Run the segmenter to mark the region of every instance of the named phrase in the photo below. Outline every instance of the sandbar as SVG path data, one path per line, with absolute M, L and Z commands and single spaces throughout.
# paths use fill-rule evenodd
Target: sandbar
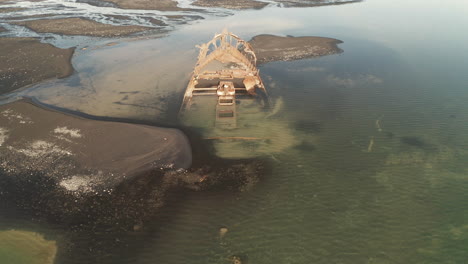
M 192 4 L 196 6 L 207 7 L 218 7 L 230 9 L 260 9 L 266 6 L 269 3 L 252 0 L 238 0 L 234 1 L 230 0 L 198 0 L 192 3 Z
M 0 94 L 12 91 L 21 87 L 48 79 L 53 78 L 62 78 L 70 75 L 74 70 L 71 64 L 71 59 L 74 52 L 74 48 L 64 49 L 57 48 L 50 44 L 41 43 L 39 40 L 32 38 L 0 38 L 0 61 L 3 61 L 0 64 Z
M 133 25 L 129 26 L 118 26 L 99 23 L 91 20 L 80 18 L 64 18 L 62 19 L 46 19 L 18 22 L 14 22 L 14 24 L 24 26 L 38 33 L 51 33 L 67 35 L 78 35 L 98 37 L 115 37 L 128 35 L 153 29 L 154 28 Z
M 335 54 L 343 51 L 336 45 L 343 42 L 336 39 L 330 38 L 311 36 L 296 37 L 288 36 L 286 37 L 270 35 L 257 35 L 250 40 L 249 42 L 252 46 L 257 56 L 258 63 L 265 63 L 275 61 L 287 61 Z

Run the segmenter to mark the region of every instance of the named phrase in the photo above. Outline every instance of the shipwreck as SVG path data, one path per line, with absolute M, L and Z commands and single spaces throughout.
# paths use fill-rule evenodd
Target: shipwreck
M 267 99 L 267 93 L 256 64 L 257 60 L 256 56 L 250 44 L 234 34 L 225 30 L 221 33 L 215 35 L 213 39 L 208 42 L 197 47 L 200 49 L 198 59 L 184 95 L 180 113 L 184 115 L 198 111 L 203 117 L 211 116 L 215 127 L 226 129 L 233 129 L 238 128 L 239 113 L 238 108 L 247 105 L 246 101 L 256 101 L 261 106 L 266 105 Z M 205 124 L 209 126 L 213 123 L 205 120 Z

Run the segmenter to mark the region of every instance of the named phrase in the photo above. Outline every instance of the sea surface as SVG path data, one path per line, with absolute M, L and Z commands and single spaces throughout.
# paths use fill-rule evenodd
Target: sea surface
M 254 188 L 243 192 L 190 192 L 164 208 L 158 221 L 144 224 L 152 232 L 128 238 L 128 251 L 108 251 L 113 263 L 150 264 L 184 264 L 231 263 L 233 256 L 239 256 L 248 264 L 331 263 L 341 264 L 466 263 L 468 258 L 468 48 L 468 2 L 460 0 L 368 0 L 359 3 L 309 8 L 285 8 L 271 6 L 261 10 L 233 12 L 230 16 L 214 16 L 178 27 L 162 38 L 122 42 L 115 46 L 92 49 L 78 49 L 73 62 L 77 73 L 66 79 L 50 81 L 11 94 L 10 98 L 29 96 L 47 104 L 92 115 L 151 120 L 163 125 L 177 124 L 177 106 L 171 105 L 182 97 L 197 55 L 195 46 L 211 39 L 214 33 L 226 28 L 247 40 L 258 34 L 331 37 L 344 41 L 339 46 L 344 53 L 324 57 L 261 65 L 260 70 L 271 99 L 282 106 L 268 121 L 275 120 L 284 133 L 271 144 L 284 146 L 262 156 L 270 165 L 268 172 Z M 28 230 L 39 230 L 59 238 L 62 231 L 24 223 Z M 93 258 L 92 249 L 74 249 Z M 229 231 L 221 237 L 218 230 L 225 226 Z M 79 259 L 67 259 L 66 263 L 80 263 Z

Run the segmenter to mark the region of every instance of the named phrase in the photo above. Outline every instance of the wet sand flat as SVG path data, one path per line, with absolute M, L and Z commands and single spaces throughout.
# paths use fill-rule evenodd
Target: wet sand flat
M 68 35 L 80 35 L 98 37 L 117 37 L 145 31 L 152 29 L 152 28 L 140 26 L 117 26 L 99 23 L 91 20 L 80 18 L 66 18 L 64 19 L 48 19 L 20 22 L 16 22 L 13 24 L 24 26 L 34 31 L 41 33 L 52 33 Z
M 15 12 L 24 10 L 24 8 L 9 8 L 11 7 L 5 8 L 1 8 L 1 4 L 0 7 L 0 13 L 4 13 Z M 2 3 L 2 0 L 0 0 L 0 3 Z
M 284 5 L 284 7 L 312 7 L 316 6 L 333 5 L 347 4 L 350 3 L 361 2 L 361 0 L 275 0 L 275 1 Z
M 49 44 L 40 43 L 39 40 L 31 38 L 0 38 L 0 45 L 3 49 L 0 49 L 0 76 L 0 93 L 8 92 L 29 84 L 39 82 L 46 79 L 55 78 L 62 78 L 70 75 L 74 70 L 70 62 L 75 48 L 63 49 L 57 48 Z
M 316 57 L 334 54 L 343 52 L 336 45 L 343 42 L 336 39 L 310 36 L 300 37 L 285 37 L 270 35 L 259 35 L 254 37 L 249 41 L 253 48 L 257 56 L 258 63 L 264 63 L 274 61 L 288 61 L 312 57 Z
M 14 16 L 2 18 L 5 20 L 23 20 L 28 19 L 45 18 L 49 18 L 49 19 L 55 16 L 56 15 L 46 14 L 39 14 L 39 15 L 21 16 Z
M 106 2 L 110 2 L 115 4 L 119 7 L 125 9 L 134 9 L 151 10 L 172 11 L 176 11 L 189 10 L 187 9 L 181 8 L 177 6 L 177 2 L 172 0 L 156 0 L 158 1 L 150 0 L 106 0 Z
M 62 187 L 68 190 L 75 191 L 79 190 L 89 191 L 93 188 L 109 188 L 142 173 L 161 168 L 189 168 L 192 159 L 190 144 L 183 133 L 175 129 L 163 128 L 125 123 L 90 120 L 50 110 L 27 101 L 19 101 L 0 106 L 0 150 L 1 154 L 0 170 L 13 173 L 26 172 L 31 170 L 40 171 L 49 178 L 61 183 Z
M 268 3 L 251 0 L 240 0 L 236 1 L 226 0 L 198 0 L 193 3 L 193 5 L 197 6 L 206 7 L 218 7 L 230 9 L 260 9 L 268 5 Z

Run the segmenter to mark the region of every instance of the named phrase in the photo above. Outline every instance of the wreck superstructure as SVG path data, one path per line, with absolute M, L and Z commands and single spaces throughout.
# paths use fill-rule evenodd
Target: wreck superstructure
M 197 62 L 185 92 L 181 108 L 180 113 L 189 112 L 195 103 L 195 97 L 210 97 L 209 103 L 205 98 L 203 104 L 213 104 L 214 107 L 215 123 L 217 127 L 230 128 L 237 128 L 237 106 L 241 99 L 256 99 L 258 89 L 264 95 L 266 95 L 265 87 L 256 66 L 257 58 L 250 44 L 237 36 L 225 30 L 220 34 L 215 35 L 212 40 L 199 46 L 200 50 Z

